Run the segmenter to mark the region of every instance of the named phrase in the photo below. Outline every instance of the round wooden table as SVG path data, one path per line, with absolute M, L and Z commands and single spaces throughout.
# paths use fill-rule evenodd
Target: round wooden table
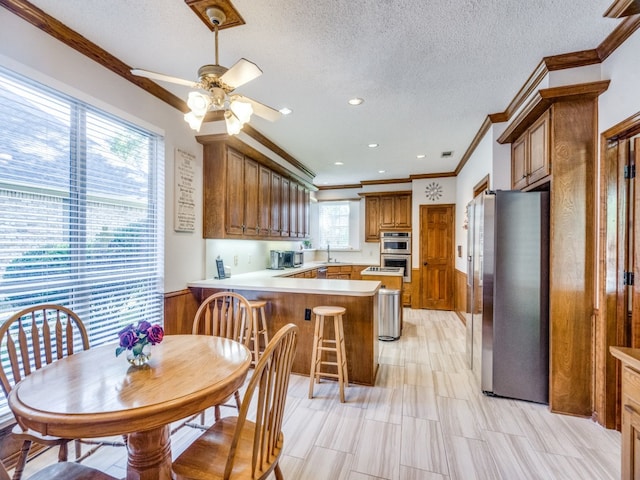
M 19 423 L 41 433 L 66 438 L 91 438 L 123 434 L 128 434 L 128 452 L 127 479 L 144 480 L 171 479 L 170 423 L 187 417 L 221 402 L 242 386 L 250 366 L 251 354 L 245 346 L 235 341 L 218 337 L 195 335 L 165 335 L 163 342 L 153 347 L 149 364 L 143 367 L 131 367 L 123 355 L 115 357 L 116 344 L 102 345 L 59 360 L 31 374 L 16 385 L 9 394 L 8 403 Z

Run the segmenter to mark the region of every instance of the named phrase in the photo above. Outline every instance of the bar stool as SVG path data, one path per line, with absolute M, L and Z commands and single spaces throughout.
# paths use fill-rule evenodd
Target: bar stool
M 266 323 L 265 307 L 268 301 L 260 300 L 249 300 L 248 302 L 251 308 L 251 322 L 247 320 L 246 312 L 244 310 L 244 305 L 239 305 L 243 311 L 243 319 L 242 323 L 244 327 L 243 340 L 248 336 L 248 343 L 242 342 L 248 345 L 252 352 L 252 365 L 255 366 L 258 362 L 261 354 L 269 341 Z M 261 345 L 261 338 L 263 344 Z
M 313 398 L 314 382 L 319 383 L 320 377 L 338 378 L 340 394 L 340 402 L 345 403 L 344 387 L 348 385 L 348 377 L 347 364 L 342 317 L 346 310 L 345 308 L 334 306 L 318 306 L 313 308 L 313 312 L 315 315 L 315 323 L 310 375 L 309 394 L 309 398 Z M 324 327 L 325 317 L 333 317 L 335 339 L 324 339 Z M 337 362 L 322 361 L 322 356 L 323 352 L 335 352 Z M 337 373 L 330 373 L 322 370 L 322 365 L 331 365 L 337 367 Z

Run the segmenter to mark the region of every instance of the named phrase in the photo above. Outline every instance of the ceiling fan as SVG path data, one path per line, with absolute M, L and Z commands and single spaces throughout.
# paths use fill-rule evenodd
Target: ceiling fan
M 226 16 L 221 9 L 214 7 L 208 7 L 206 13 L 214 27 L 215 37 L 215 64 L 202 65 L 198 70 L 198 81 L 192 81 L 146 70 L 135 68 L 131 70 L 132 74 L 156 80 L 187 86 L 197 90 L 189 92 L 187 103 L 191 111 L 183 116 L 192 129 L 199 131 L 205 116 L 209 110 L 223 110 L 228 133 L 231 135 L 239 133 L 244 123 L 248 122 L 253 113 L 270 121 L 278 120 L 282 114 L 278 111 L 270 107 L 245 96 L 233 93 L 237 87 L 245 84 L 261 75 L 262 71 L 256 64 L 243 58 L 239 59 L 230 69 L 218 64 L 218 27 L 224 23 Z

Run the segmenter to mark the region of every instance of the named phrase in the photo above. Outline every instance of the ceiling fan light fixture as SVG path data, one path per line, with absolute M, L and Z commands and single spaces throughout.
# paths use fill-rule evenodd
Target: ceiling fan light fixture
M 238 134 L 241 130 L 243 125 L 240 121 L 234 114 L 231 110 L 227 110 L 224 114 L 225 121 L 227 129 L 227 133 L 230 135 L 234 135 Z
M 233 114 L 238 120 L 242 126 L 249 121 L 253 113 L 253 109 L 251 103 L 244 102 L 237 100 L 233 99 L 230 103 L 229 107 Z
M 212 103 L 212 100 L 210 96 L 206 94 L 200 92 L 192 91 L 188 95 L 187 105 L 195 116 L 200 116 L 204 117 L 209 108 Z
M 192 111 L 184 115 L 185 121 L 189 124 L 190 128 L 199 132 L 204 119 L 204 115 L 197 115 Z

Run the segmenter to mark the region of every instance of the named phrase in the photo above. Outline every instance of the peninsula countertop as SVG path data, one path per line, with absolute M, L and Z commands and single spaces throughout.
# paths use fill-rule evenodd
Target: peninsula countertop
M 306 263 L 301 267 L 282 270 L 262 270 L 241 274 L 233 275 L 229 278 L 221 279 L 208 279 L 188 282 L 188 287 L 197 288 L 205 288 L 281 292 L 332 295 L 361 296 L 372 296 L 377 293 L 381 285 L 379 281 L 361 280 L 326 279 L 302 278 L 288 278 L 284 276 L 304 271 L 328 266 L 341 265 L 340 263 L 331 263 L 314 262 Z

